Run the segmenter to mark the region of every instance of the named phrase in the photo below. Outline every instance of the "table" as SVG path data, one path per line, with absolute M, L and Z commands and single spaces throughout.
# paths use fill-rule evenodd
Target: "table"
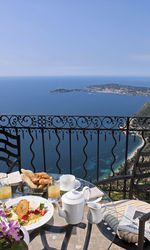
M 108 231 L 108 225 L 105 219 L 107 215 L 111 215 L 117 218 L 115 207 L 108 196 L 104 193 L 102 200 L 100 202 L 103 206 L 103 219 L 98 225 L 88 223 L 87 218 L 88 207 L 86 205 L 84 215 L 82 222 L 76 225 L 71 225 L 67 224 L 63 218 L 58 215 L 56 207 L 54 213 L 53 217 L 50 222 L 39 228 L 34 230 L 30 234 L 30 239 L 29 250 L 35 249 L 38 250 L 45 249 L 43 250 L 50 249 L 59 249 L 64 250 L 68 249 L 70 250 L 74 249 L 93 250 L 93 249 L 102 250 L 109 249 L 112 243 L 116 233 L 112 231 L 112 234 L 106 235 Z M 80 178 L 76 178 L 81 182 L 81 186 L 78 189 L 79 192 L 84 186 L 88 186 L 91 188 L 96 186 L 91 183 Z M 56 174 L 50 174 L 55 179 L 59 179 L 60 175 Z M 26 187 L 21 195 L 27 195 L 28 193 Z M 111 227 L 110 229 L 109 233 L 111 231 Z

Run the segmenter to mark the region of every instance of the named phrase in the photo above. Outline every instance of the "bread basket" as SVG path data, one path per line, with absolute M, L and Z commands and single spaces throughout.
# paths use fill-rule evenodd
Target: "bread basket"
M 47 192 L 48 186 L 48 185 L 52 184 L 53 180 L 54 179 L 50 176 L 46 174 L 48 173 L 42 172 L 34 173 L 30 170 L 27 170 L 21 169 L 22 174 L 21 175 L 24 182 L 29 189 L 28 192 L 31 194 L 41 194 L 45 192 Z

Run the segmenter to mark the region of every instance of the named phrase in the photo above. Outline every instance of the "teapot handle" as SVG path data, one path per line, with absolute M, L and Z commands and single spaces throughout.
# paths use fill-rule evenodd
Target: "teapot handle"
M 89 187 L 87 186 L 85 186 L 82 190 L 83 195 L 86 189 L 87 191 L 88 189 L 88 194 L 86 199 L 84 200 L 88 201 L 90 197 L 91 193 L 91 191 Z

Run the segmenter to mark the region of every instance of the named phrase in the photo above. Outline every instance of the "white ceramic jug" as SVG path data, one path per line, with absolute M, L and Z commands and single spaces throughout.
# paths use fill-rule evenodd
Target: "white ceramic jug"
M 89 201 L 88 205 L 89 209 L 87 216 L 88 221 L 92 224 L 97 224 L 101 222 L 102 218 L 102 214 L 101 205 L 97 203 L 92 203 L 94 202 L 90 203 Z

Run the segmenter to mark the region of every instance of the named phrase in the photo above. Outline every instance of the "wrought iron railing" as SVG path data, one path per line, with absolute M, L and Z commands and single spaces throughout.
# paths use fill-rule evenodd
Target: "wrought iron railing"
M 94 182 L 98 182 L 105 179 L 106 177 L 118 175 L 118 172 L 127 175 L 132 169 L 129 159 L 132 153 L 139 147 L 145 146 L 148 144 L 150 128 L 150 117 L 137 117 L 103 116 L 68 116 L 46 115 L 0 115 L 0 128 L 15 134 L 19 134 L 21 141 L 21 162 L 22 168 L 28 168 L 34 171 L 41 171 L 41 170 L 58 173 L 72 173 L 79 177 L 87 179 Z

